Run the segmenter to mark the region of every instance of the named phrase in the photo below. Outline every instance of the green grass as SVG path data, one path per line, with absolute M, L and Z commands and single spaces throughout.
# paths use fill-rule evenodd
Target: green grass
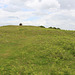
M 0 27 L 0 75 L 75 75 L 75 31 L 58 30 L 54 29 L 43 28 L 32 26 L 2 26 L 4 27 Z

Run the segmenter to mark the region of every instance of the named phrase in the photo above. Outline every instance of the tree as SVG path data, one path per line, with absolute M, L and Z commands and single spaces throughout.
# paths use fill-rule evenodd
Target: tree
M 19 26 L 22 26 L 22 23 L 20 23 Z

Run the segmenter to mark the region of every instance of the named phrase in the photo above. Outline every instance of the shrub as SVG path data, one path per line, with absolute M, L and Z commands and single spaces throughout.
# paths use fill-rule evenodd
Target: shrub
M 52 29 L 52 27 L 48 27 L 51 29 Z
M 55 27 L 53 27 L 53 29 L 58 29 Z
M 40 26 L 38 27 L 45 28 L 44 26 Z
M 20 23 L 19 26 L 22 26 L 22 23 Z
M 61 28 L 52 27 L 48 27 L 51 29 L 59 29 Z
M 55 28 L 58 29 L 60 30 L 60 28 Z

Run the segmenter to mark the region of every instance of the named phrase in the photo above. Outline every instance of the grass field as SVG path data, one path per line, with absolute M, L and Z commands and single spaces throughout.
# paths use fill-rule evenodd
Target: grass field
M 0 27 L 0 75 L 75 75 L 75 31 L 60 30 L 54 29 L 43 28 L 32 26 L 2 26 L 4 27 Z

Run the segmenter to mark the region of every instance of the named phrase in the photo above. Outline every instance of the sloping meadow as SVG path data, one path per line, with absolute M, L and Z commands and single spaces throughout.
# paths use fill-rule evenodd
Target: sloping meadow
M 0 75 L 75 75 L 75 31 L 71 31 L 61 30 L 53 29 L 43 28 L 32 26 L 2 26 L 4 27 L 0 27 Z

